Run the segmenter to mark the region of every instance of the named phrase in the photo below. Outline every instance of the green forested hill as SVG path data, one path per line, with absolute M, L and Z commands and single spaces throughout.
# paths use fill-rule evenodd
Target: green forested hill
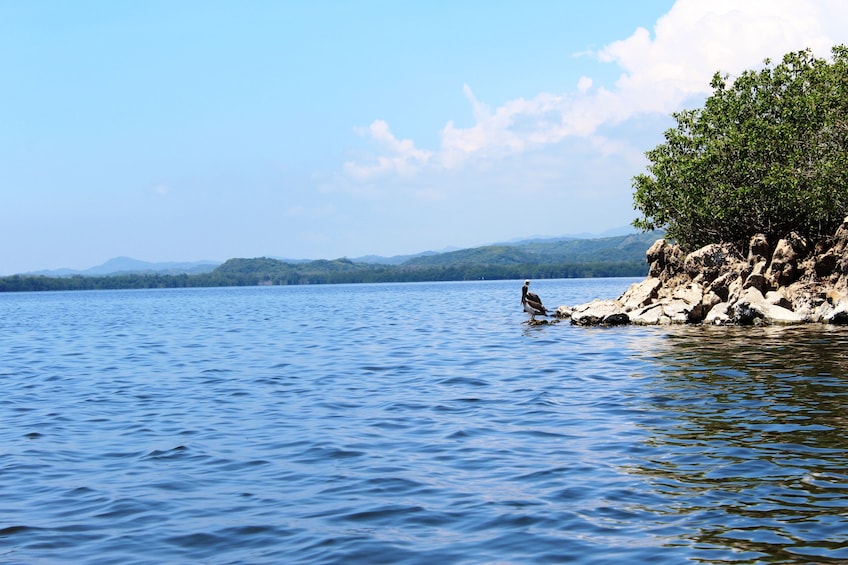
M 552 263 L 565 263 L 628 262 L 645 262 L 645 253 L 652 244 L 663 236 L 662 232 L 653 231 L 645 233 L 594 239 L 571 239 L 532 241 L 510 245 L 506 244 L 487 246 L 413 258 L 402 264 L 408 266 L 446 266 L 459 264 L 490 265 L 510 265 Z
M 641 234 L 595 239 L 547 240 L 488 246 L 436 254 L 417 256 L 397 265 L 356 262 L 346 258 L 293 263 L 270 258 L 236 258 L 228 260 L 209 273 L 172 275 L 143 273 L 108 276 L 88 276 L 56 277 L 21 275 L 0 278 L 0 291 L 79 290 L 133 288 L 160 288 L 316 284 L 469 280 L 572 278 L 643 276 L 647 273 L 646 250 L 663 235 L 659 231 Z
M 533 253 L 529 253 L 521 247 L 501 245 L 487 246 L 413 258 L 402 263 L 403 266 L 412 267 L 465 265 L 512 265 L 537 263 L 541 257 Z

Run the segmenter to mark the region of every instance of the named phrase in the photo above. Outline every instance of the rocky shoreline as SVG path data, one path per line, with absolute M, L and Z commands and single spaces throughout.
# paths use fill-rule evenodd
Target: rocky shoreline
M 750 241 L 745 258 L 731 244 L 711 244 L 686 255 L 678 246 L 663 239 L 657 241 L 646 253 L 650 272 L 645 280 L 632 285 L 616 300 L 597 300 L 577 306 L 560 306 L 554 313 L 558 319 L 570 319 L 574 325 L 613 325 L 634 324 L 787 325 L 813 323 L 848 325 L 848 216 L 830 239 L 813 242 L 793 232 L 775 242 L 769 242 L 764 235 L 755 235 Z

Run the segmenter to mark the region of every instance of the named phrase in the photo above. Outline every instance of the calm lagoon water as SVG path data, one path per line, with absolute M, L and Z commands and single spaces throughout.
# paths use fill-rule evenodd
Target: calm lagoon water
M 521 280 L 465 283 L 408 284 L 4 294 L 0 303 L 0 563 L 688 563 L 848 563 L 848 329 L 835 327 L 759 328 L 528 326 L 519 303 Z M 533 288 L 550 307 L 618 296 L 635 279 L 535 280 Z

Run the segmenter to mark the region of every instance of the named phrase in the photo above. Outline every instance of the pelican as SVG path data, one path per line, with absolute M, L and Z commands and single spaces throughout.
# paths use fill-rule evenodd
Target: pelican
M 530 280 L 525 280 L 524 286 L 522 288 L 522 295 L 521 302 L 524 308 L 524 311 L 530 314 L 530 320 L 535 322 L 535 315 L 547 316 L 547 310 L 542 304 L 541 300 L 538 295 L 529 291 Z

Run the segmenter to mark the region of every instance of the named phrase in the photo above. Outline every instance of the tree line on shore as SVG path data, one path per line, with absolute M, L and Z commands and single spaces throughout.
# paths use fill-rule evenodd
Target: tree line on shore
M 174 274 L 146 272 L 120 273 L 96 276 L 78 274 L 71 276 L 17 275 L 0 277 L 0 292 L 212 287 L 241 286 L 413 282 L 485 280 L 621 277 L 638 277 L 647 274 L 646 250 L 663 234 L 655 232 L 593 239 L 568 239 L 534 240 L 508 245 L 491 245 L 442 253 L 421 254 L 398 263 L 388 263 L 355 261 L 345 258 L 304 262 L 289 262 L 268 257 L 230 259 L 209 272 Z
M 388 265 L 354 263 L 347 259 L 313 261 L 308 263 L 292 264 L 269 258 L 251 259 L 231 259 L 209 273 L 195 274 L 171 274 L 141 273 L 101 276 L 89 276 L 51 277 L 39 275 L 15 275 L 0 278 L 0 292 L 90 290 L 213 287 L 241 286 L 412 282 L 484 280 L 616 277 L 638 277 L 647 274 L 646 261 L 635 261 L 498 265 L 469 264 L 465 265 L 420 266 Z

